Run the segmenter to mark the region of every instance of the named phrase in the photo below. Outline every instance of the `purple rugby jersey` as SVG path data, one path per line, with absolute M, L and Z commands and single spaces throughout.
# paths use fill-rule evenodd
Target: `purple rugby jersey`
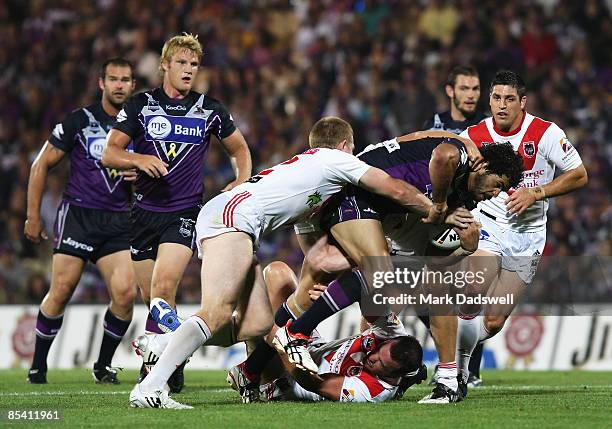
M 129 184 L 125 182 L 117 170 L 103 167 L 100 161 L 105 145 L 107 133 L 111 128 L 116 118 L 104 112 L 101 101 L 92 105 L 78 109 L 69 114 L 61 123 L 57 124 L 48 140 L 55 147 L 70 154 L 71 168 L 69 180 L 64 192 L 63 198 L 71 204 L 80 207 L 120 212 L 129 210 L 130 192 Z
M 134 152 L 158 157 L 168 165 L 168 174 L 160 178 L 151 178 L 145 172 L 140 172 L 135 183 L 136 205 L 143 209 L 155 212 L 174 212 L 200 204 L 203 196 L 204 161 L 209 147 L 211 135 L 215 135 L 220 140 L 230 136 L 236 128 L 228 111 L 219 101 L 199 93 L 192 91 L 183 99 L 170 99 L 161 88 L 134 95 L 126 104 L 118 116 L 114 127 L 133 138 Z

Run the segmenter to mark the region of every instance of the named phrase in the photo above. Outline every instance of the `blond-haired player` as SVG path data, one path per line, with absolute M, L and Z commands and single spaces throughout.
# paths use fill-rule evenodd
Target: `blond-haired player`
M 163 47 L 160 62 L 160 69 L 163 74 L 163 86 L 137 94 L 129 100 L 118 116 L 114 128 L 109 134 L 102 160 L 104 166 L 125 169 L 135 168 L 139 172 L 135 184 L 136 199 L 131 216 L 133 225 L 131 251 L 142 296 L 151 307 L 146 329 L 151 332 L 174 331 L 180 324 L 174 309 L 177 286 L 193 253 L 195 240 L 194 229 L 203 194 L 204 161 L 213 135 L 219 140 L 230 156 L 236 177 L 224 190 L 229 190 L 249 177 L 251 173 L 251 156 L 246 142 L 225 106 L 217 100 L 207 95 L 192 91 L 202 55 L 202 47 L 196 36 L 184 34 L 169 38 Z M 174 392 L 182 388 L 182 371 L 169 384 Z M 134 144 L 134 153 L 125 150 L 131 140 Z

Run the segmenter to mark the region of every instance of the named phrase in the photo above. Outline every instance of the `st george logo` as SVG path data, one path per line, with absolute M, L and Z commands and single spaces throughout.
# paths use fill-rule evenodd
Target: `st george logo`
M 156 116 L 150 120 L 147 126 L 147 130 L 149 134 L 152 137 L 156 139 L 164 139 L 170 134 L 172 130 L 172 126 L 169 120 L 162 116 Z

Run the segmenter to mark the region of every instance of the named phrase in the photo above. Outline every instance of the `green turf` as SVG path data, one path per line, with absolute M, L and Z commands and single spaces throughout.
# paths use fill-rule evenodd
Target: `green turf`
M 498 371 L 484 372 L 485 387 L 470 390 L 469 396 L 464 402 L 454 405 L 419 405 L 415 402 L 429 392 L 429 388 L 418 386 L 409 390 L 403 400 L 381 404 L 295 403 L 267 403 L 242 405 L 236 393 L 228 389 L 223 371 L 186 371 L 187 386 L 182 394 L 172 396 L 177 400 L 195 406 L 195 410 L 135 410 L 128 407 L 128 393 L 136 376 L 134 370 L 120 373 L 123 384 L 112 386 L 95 385 L 86 369 L 68 370 L 49 371 L 47 385 L 30 385 L 25 382 L 26 371 L 22 370 L 0 371 L 0 408 L 5 417 L 7 409 L 59 409 L 63 415 L 61 423 L 8 423 L 5 419 L 0 421 L 0 426 L 21 427 L 123 427 L 155 429 L 202 428 L 273 428 L 356 429 L 369 428 L 386 429 L 394 427 L 409 429 L 422 427 L 431 428 L 519 428 L 576 427 L 581 428 L 612 427 L 612 374 L 603 372 L 520 372 Z

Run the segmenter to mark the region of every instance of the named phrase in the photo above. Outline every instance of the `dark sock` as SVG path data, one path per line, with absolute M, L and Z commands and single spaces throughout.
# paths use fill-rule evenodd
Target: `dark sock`
M 150 313 L 148 313 L 146 322 L 145 327 L 145 332 L 158 334 L 162 334 L 165 332 L 161 330 L 156 321 L 155 321 Z
M 425 325 L 428 330 L 430 330 L 430 320 L 429 316 L 419 315 L 418 316 L 419 320 Z
M 260 375 L 270 361 L 277 353 L 275 349 L 263 340 L 255 347 L 255 348 L 251 354 L 250 354 L 245 362 L 245 368 L 247 372 L 251 375 L 256 376 Z
M 53 317 L 49 317 L 43 314 L 43 313 L 40 309 L 37 316 L 36 331 L 35 349 L 31 369 L 38 369 L 42 372 L 46 372 L 47 368 L 47 358 L 51 345 L 62 325 L 63 319 L 63 315 Z
M 480 371 L 481 363 L 483 352 L 483 342 L 480 342 L 475 348 L 471 356 L 468 367 L 470 373 L 474 374 L 476 377 L 480 378 Z
M 105 327 L 98 360 L 94 365 L 97 370 L 111 365 L 112 358 L 116 350 L 127 330 L 130 324 L 131 320 L 122 320 L 117 317 L 108 308 L 105 314 L 103 325 Z
M 338 278 L 330 283 L 325 291 L 320 298 L 315 301 L 311 307 L 292 323 L 288 330 L 292 333 L 299 333 L 310 336 L 313 330 L 323 321 L 329 317 L 354 303 L 359 301 L 361 296 L 361 282 L 358 274 L 353 271 L 347 271 Z
M 295 318 L 291 311 L 289 309 L 286 300 L 278 309 L 275 315 L 275 325 L 278 327 L 284 327 L 288 321 Z

